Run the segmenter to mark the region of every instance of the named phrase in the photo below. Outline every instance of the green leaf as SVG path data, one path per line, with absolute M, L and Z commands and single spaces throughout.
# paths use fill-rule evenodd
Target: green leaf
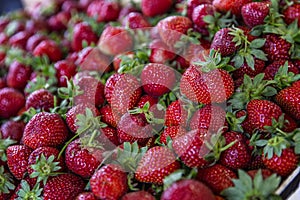
M 254 58 L 251 54 L 246 54 L 245 56 L 246 62 L 249 67 L 254 70 L 255 68 L 254 67 L 255 63 Z
M 253 48 L 257 49 L 263 47 L 266 41 L 266 39 L 263 39 L 259 38 L 261 39 L 257 39 L 253 40 L 250 44 L 250 47 Z
M 238 54 L 237 53 L 233 59 L 234 63 L 234 64 L 236 68 L 240 68 L 244 63 L 244 57 L 242 55 Z
M 256 49 L 251 49 L 250 52 L 254 57 L 261 60 L 266 61 L 268 60 L 266 55 L 262 50 Z
M 164 189 L 165 191 L 168 188 L 174 183 L 180 180 L 180 178 L 181 180 L 185 172 L 183 169 L 179 169 L 181 170 L 178 170 L 174 172 L 167 176 L 163 179 Z

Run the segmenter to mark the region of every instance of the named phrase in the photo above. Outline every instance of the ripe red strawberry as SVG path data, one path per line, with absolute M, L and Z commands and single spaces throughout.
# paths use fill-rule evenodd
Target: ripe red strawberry
M 31 191 L 35 185 L 36 181 L 35 180 L 30 178 L 31 177 L 24 177 L 26 178 L 22 179 L 20 183 L 19 183 L 15 189 L 15 190 L 12 195 L 9 199 L 12 200 L 18 199 L 20 197 L 19 192 L 22 189 L 24 189 L 24 182 L 25 180 L 27 184 L 29 187 Z
M 184 108 L 184 104 L 182 101 L 178 100 L 177 100 L 173 102 L 167 107 L 165 115 L 165 125 L 168 126 L 180 126 L 178 125 L 185 127 L 187 126 L 188 117 L 188 113 Z
M 178 135 L 173 141 L 173 148 L 176 153 L 180 158 L 184 164 L 191 168 L 196 167 L 207 167 L 210 163 L 203 158 L 208 154 L 210 150 L 208 149 L 204 143 L 205 138 L 207 133 L 207 130 L 203 129 L 195 129 L 197 130 L 192 130 L 187 133 L 184 135 Z
M 107 105 L 104 106 L 99 109 L 100 117 L 101 115 L 101 121 L 115 128 L 117 127 L 118 122 L 120 118 L 120 116 L 116 114 L 118 113 L 112 111 L 111 106 L 107 104 Z
M 126 52 L 127 51 L 132 50 L 133 44 L 133 40 L 130 34 L 125 28 L 121 27 L 117 27 L 107 26 L 103 31 L 100 38 L 98 45 L 101 51 L 106 54 L 109 55 L 115 55 Z
M 283 12 L 284 19 L 287 24 L 291 24 L 293 22 L 297 19 L 298 21 L 298 26 L 300 26 L 300 4 L 296 3 L 292 4 L 292 5 L 287 7 Z
M 269 13 L 270 8 L 269 7 L 269 3 L 267 2 L 253 2 L 246 4 L 242 7 L 241 12 L 245 24 L 251 28 L 255 27 L 255 26 L 264 24 L 264 20 L 265 18 Z
M 77 196 L 75 200 L 97 200 L 95 196 L 92 192 L 84 192 L 82 193 L 81 193 Z
M 252 0 L 213 0 L 213 7 L 214 5 L 216 9 L 222 12 L 226 12 L 231 11 L 232 14 L 239 16 L 241 15 L 241 10 L 244 5 L 248 3 L 252 2 Z
M 282 38 L 274 34 L 269 34 L 265 35 L 265 37 L 266 41 L 264 47 L 263 46 L 263 50 L 267 55 L 267 57 L 270 62 L 277 60 L 288 60 L 290 56 L 289 53 L 291 46 L 292 45 Z
M 48 112 L 52 108 L 54 107 L 54 95 L 47 90 L 43 89 L 40 89 L 35 91 L 30 94 L 29 95 L 26 100 L 25 108 L 28 109 L 31 107 L 35 109 L 40 109 Z
M 138 181 L 147 183 L 162 184 L 163 184 L 163 180 L 164 178 L 180 168 L 180 165 L 172 151 L 166 147 L 159 146 L 155 146 L 155 147 L 150 148 L 144 155 L 140 161 L 137 168 L 135 173 L 135 177 Z
M 69 9 L 68 11 L 61 11 L 54 15 L 50 16 L 50 17 L 47 21 L 47 23 L 50 29 L 54 31 L 61 31 L 66 30 L 68 23 L 71 18 L 71 14 Z
M 173 3 L 172 0 L 167 0 L 163 1 L 157 0 L 142 0 L 141 5 L 141 9 L 143 14 L 150 17 L 154 17 L 154 16 L 163 14 L 167 12 L 171 7 Z
M 161 200 L 180 200 L 184 199 L 195 200 L 215 200 L 215 197 L 213 193 L 210 188 L 209 188 L 204 184 L 203 183 L 196 180 L 189 179 L 185 179 L 174 183 L 168 188 L 164 191 L 162 195 Z
M 24 143 L 25 144 L 30 147 L 34 149 L 44 146 L 52 146 L 54 147 L 63 144 L 65 140 L 66 140 L 68 135 L 68 131 L 66 126 L 62 118 L 58 114 L 54 113 L 53 113 L 42 112 L 35 115 L 31 119 L 27 124 L 25 128 L 23 137 Z
M 218 106 L 214 105 L 206 105 L 206 106 L 200 109 L 195 112 L 190 120 L 190 128 L 191 130 L 200 129 L 205 129 L 210 130 L 210 131 L 215 133 L 219 131 L 219 129 L 223 127 L 225 123 L 225 120 L 226 114 L 225 110 Z
M 246 143 L 246 137 L 240 133 L 232 131 L 223 134 L 224 137 L 226 142 L 225 146 L 226 145 L 230 144 L 231 142 L 235 142 L 232 146 L 221 153 L 220 160 L 219 159 L 220 164 L 235 170 L 243 168 L 246 168 L 250 162 L 251 158 L 251 152 Z
M 22 91 L 25 87 L 30 78 L 32 71 L 31 67 L 25 65 L 17 61 L 14 61 L 9 67 L 9 69 L 6 80 L 7 80 L 7 84 L 8 86 Z
M 80 22 L 75 25 L 73 31 L 72 41 L 71 45 L 73 50 L 76 51 L 81 51 L 79 50 L 83 49 L 83 43 L 87 43 L 85 44 L 90 45 L 93 43 L 96 44 L 98 40 L 97 34 L 93 32 L 92 28 L 88 23 L 84 22 Z
M 236 69 L 233 73 L 233 78 L 236 79 L 241 78 L 243 79 L 245 74 L 246 74 L 251 77 L 254 77 L 260 73 L 262 73 L 264 71 L 265 67 L 265 62 L 262 60 L 255 58 L 254 59 L 254 71 L 245 61 L 240 68 Z
M 90 180 L 91 190 L 97 198 L 104 199 L 118 199 L 126 193 L 128 189 L 127 177 L 126 174 L 120 166 L 112 164 L 109 164 L 102 167 L 97 171 L 93 175 Z
M 79 1 L 66 0 L 67 1 L 63 1 L 61 5 L 62 12 L 63 11 L 68 12 L 73 11 L 73 12 L 77 11 L 77 12 L 81 11 L 82 8 L 81 7 L 79 4 Z
M 269 80 L 273 80 L 276 74 L 281 66 L 284 66 L 285 62 L 287 62 L 286 60 L 277 60 L 279 61 L 275 61 L 267 66 L 264 71 L 265 74 L 264 79 Z M 292 62 L 288 61 L 288 68 L 288 72 L 293 72 L 295 74 L 299 74 L 299 70 Z
M 234 36 L 232 35 L 230 35 L 230 29 L 228 28 L 222 28 L 216 33 L 214 37 L 210 48 L 220 52 L 222 56 L 229 56 L 233 54 L 238 48 L 233 40 Z
M 170 49 L 165 43 L 158 39 L 155 39 L 157 40 L 153 40 L 149 45 L 150 50 L 151 48 L 151 52 L 149 57 L 149 61 L 153 63 L 158 63 L 165 64 L 169 61 L 173 60 L 175 58 L 176 54 L 170 50 Z
M 101 73 L 106 72 L 107 72 L 110 70 L 110 66 L 109 66 L 111 62 L 109 58 L 100 51 L 99 48 L 93 47 L 86 47 L 78 53 L 78 57 L 76 61 L 76 64 L 81 67 L 80 68 L 81 70 L 92 71 L 97 71 Z
M 86 103 L 87 104 L 81 103 L 83 104 L 79 104 L 71 108 L 66 114 L 66 122 L 70 130 L 74 133 L 77 131 L 78 127 L 77 122 L 77 118 L 75 117 L 79 114 L 85 114 L 87 108 L 90 109 L 95 117 L 98 116 L 99 116 L 99 112 L 96 107 L 92 104 Z
M 50 40 L 45 40 L 41 42 L 34 48 L 33 53 L 34 56 L 39 56 L 46 55 L 51 60 L 49 61 L 55 62 L 62 59 L 62 54 L 61 49 L 54 41 Z
M 212 4 L 212 0 L 187 0 L 187 18 L 188 16 L 191 20 L 192 19 L 192 15 L 195 8 L 196 7 L 203 4 Z
M 298 81 L 293 84 L 293 85 L 282 90 L 276 95 L 275 99 L 278 104 L 288 113 L 297 120 L 300 120 L 300 107 L 299 98 L 298 98 L 300 94 L 299 85 L 298 87 L 296 83 L 300 83 L 300 81 Z
M 11 121 L 7 121 L 2 124 L 0 129 L 1 133 L 1 138 L 4 139 L 9 138 L 18 142 L 20 142 L 23 135 L 23 132 L 25 127 L 25 123 L 22 121 L 17 121 L 9 120 Z
M 104 89 L 106 99 L 111 106 L 112 109 L 114 114 L 117 113 L 123 114 L 124 113 L 131 109 L 136 105 L 140 98 L 142 93 L 142 88 L 141 90 L 140 84 L 136 77 L 132 75 L 128 74 L 117 74 L 117 73 L 110 76 L 110 77 L 107 81 L 105 87 L 105 91 Z
M 204 103 L 202 104 L 219 103 L 226 101 L 233 94 L 234 88 L 234 84 L 233 80 L 227 71 L 221 69 L 217 69 L 207 72 L 203 72 L 195 66 L 192 65 L 186 70 L 181 78 L 180 87 L 181 93 L 185 95 L 189 99 L 195 102 Z
M 157 97 L 161 96 L 170 91 L 173 87 L 176 81 L 176 75 L 173 69 L 165 65 L 156 63 L 150 63 L 146 65 L 142 71 L 141 76 L 141 81 L 143 88 L 144 91 L 151 96 Z
M 25 99 L 22 93 L 15 89 L 6 87 L 0 90 L 0 117 L 3 118 L 9 118 L 13 116 L 16 116 L 19 110 L 25 106 Z
M 169 136 L 172 140 L 176 138 L 178 136 L 184 135 L 186 134 L 186 130 L 183 127 L 179 126 L 169 126 L 171 127 L 166 127 L 163 131 L 160 136 L 160 142 L 164 144 L 167 144 L 167 137 Z
M 104 148 L 108 150 L 113 149 L 120 144 L 119 141 L 117 133 L 117 130 L 115 128 L 108 126 L 107 127 L 101 128 L 101 135 L 96 139 L 100 142 L 99 143 L 103 145 L 103 149 Z
M 138 191 L 134 192 L 131 192 L 124 195 L 121 199 L 122 200 L 137 200 L 135 199 L 144 200 L 155 200 L 155 197 L 148 192 L 144 191 Z
M 201 4 L 194 8 L 192 15 L 192 20 L 195 26 L 196 25 L 199 29 L 203 30 L 207 29 L 208 24 L 205 22 L 203 18 L 208 15 L 212 15 L 213 16 L 215 11 L 214 6 L 210 4 Z
M 198 172 L 197 179 L 203 182 L 212 189 L 212 190 L 215 194 L 219 194 L 225 189 L 233 186 L 233 184 L 232 179 L 236 179 L 237 177 L 236 173 L 235 172 L 224 166 L 219 164 L 214 165 L 207 168 L 201 169 Z
M 65 161 L 68 168 L 69 169 L 76 174 L 79 175 L 84 178 L 88 178 L 91 177 L 100 164 L 103 159 L 101 153 L 102 155 L 103 150 L 99 149 L 91 148 L 93 147 L 84 146 L 84 144 L 82 144 L 81 139 L 77 139 L 70 143 L 67 148 L 65 154 Z
M 132 29 L 141 28 L 151 27 L 151 25 L 147 20 L 141 13 L 135 12 L 130 12 L 124 17 L 122 21 L 122 25 L 125 27 L 128 27 Z
M 26 49 L 26 45 L 28 38 L 33 34 L 27 31 L 20 31 L 13 35 L 9 38 L 9 44 L 13 47 L 17 47 L 25 50 Z
M 70 79 L 75 75 L 77 71 L 77 67 L 73 62 L 66 60 L 62 60 L 55 63 L 54 66 L 56 70 L 56 77 L 58 81 L 58 86 L 61 87 L 66 87 L 67 85 L 67 79 L 71 80 Z
M 128 114 L 130 113 L 125 113 L 121 118 L 118 124 L 117 128 L 117 132 L 119 140 L 120 143 L 127 142 L 133 142 L 137 141 L 140 145 L 145 145 L 149 139 L 149 138 L 153 136 L 152 132 L 152 128 L 140 114 L 134 115 Z
M 182 16 L 169 16 L 159 21 L 157 25 L 158 32 L 163 42 L 164 42 L 169 46 L 172 48 L 173 48 L 176 43 L 177 42 L 178 42 L 183 35 L 187 33 L 188 29 L 192 28 L 192 22 L 189 18 Z
M 92 1 L 87 8 L 87 12 L 88 16 L 95 18 L 98 22 L 105 22 L 114 21 L 118 19 L 119 13 L 120 11 L 120 7 L 118 3 L 113 1 L 103 0 L 94 0 L 96 1 Z
M 11 145 L 13 146 L 9 146 L 6 151 L 7 159 L 7 164 L 10 171 L 14 176 L 16 179 L 21 180 L 24 176 L 27 171 L 28 164 L 28 160 L 30 155 L 32 151 L 30 148 L 24 145 Z
M 144 105 L 148 102 L 150 104 L 150 108 L 151 107 L 157 104 L 158 102 L 158 98 L 148 95 L 145 95 L 141 96 L 141 97 L 138 103 L 137 102 L 137 107 L 141 108 L 145 106 Z
M 294 149 L 292 148 L 285 148 L 287 149 L 283 149 L 281 155 L 279 156 L 275 154 L 269 159 L 267 157 L 263 156 L 263 161 L 266 167 L 281 176 L 286 177 L 296 169 L 299 162 L 299 155 L 295 154 Z
M 28 39 L 26 45 L 26 50 L 30 52 L 33 52 L 34 48 L 42 41 L 46 39 L 46 36 L 42 35 L 38 33 L 37 33 L 33 35 L 29 38 Z
M 272 124 L 272 119 L 278 120 L 281 115 L 283 114 L 281 109 L 279 106 L 272 102 L 268 100 L 259 100 L 255 99 L 250 101 L 247 106 L 247 110 L 249 122 L 252 126 L 259 130 L 263 131 L 265 126 L 271 126 Z
M 43 192 L 43 196 L 45 200 L 56 199 L 64 200 L 75 199 L 75 198 L 79 193 L 83 192 L 85 185 L 84 181 L 79 177 L 72 174 L 63 174 L 53 177 L 47 181 L 47 183 L 44 187 Z

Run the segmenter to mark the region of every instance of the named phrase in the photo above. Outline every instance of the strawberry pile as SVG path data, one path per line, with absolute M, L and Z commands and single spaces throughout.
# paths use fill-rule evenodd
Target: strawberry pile
M 9 13 L 0 19 L 0 199 L 51 200 L 95 199 L 116 200 L 154 200 L 275 199 L 282 198 L 275 192 L 280 184 L 299 166 L 300 158 L 300 3 L 292 0 L 279 1 L 275 0 L 254 2 L 250 0 L 153 0 L 130 1 L 96 0 L 56 0 L 27 9 Z

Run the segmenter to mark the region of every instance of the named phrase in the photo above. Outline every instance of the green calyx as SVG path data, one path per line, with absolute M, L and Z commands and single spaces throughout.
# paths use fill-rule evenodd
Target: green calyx
M 36 158 L 36 163 L 30 166 L 35 171 L 30 174 L 31 179 L 32 178 L 37 178 L 37 183 L 43 182 L 44 186 L 45 185 L 49 177 L 50 176 L 54 176 L 58 175 L 57 171 L 58 171 L 62 168 L 59 166 L 59 162 L 54 162 L 55 157 L 56 156 L 52 155 L 48 158 L 45 157 L 44 154 L 40 154 L 42 155 Z
M 39 183 L 37 183 L 31 190 L 30 186 L 27 181 L 23 180 L 21 182 L 21 188 L 17 193 L 18 197 L 17 200 L 42 200 L 42 194 L 43 188 L 40 188 Z
M 269 97 L 271 97 L 277 94 L 277 90 L 271 86 L 269 86 L 277 82 L 264 80 L 264 73 L 260 73 L 262 74 L 259 74 L 253 78 L 251 78 L 247 75 L 244 76 L 243 84 L 238 88 L 238 92 L 235 93 L 229 101 L 231 104 L 234 110 L 242 110 L 246 108 L 246 104 L 251 100 L 256 99 L 265 99 Z
M 67 80 L 67 87 L 62 87 L 58 88 L 57 93 L 58 91 L 58 97 L 62 99 L 63 99 L 61 105 L 65 105 L 63 106 L 66 107 L 71 108 L 74 104 L 74 97 L 79 96 L 77 95 L 83 94 L 83 91 L 81 91 L 79 86 L 74 83 L 72 79 L 71 80 Z
M 161 119 L 155 118 L 154 113 L 150 111 L 150 103 L 148 102 L 146 102 L 142 108 L 134 108 L 128 111 L 131 114 L 144 114 L 146 119 L 149 124 L 164 124 L 164 119 Z
M 0 193 L 8 194 L 9 193 L 15 189 L 15 185 L 11 182 L 13 182 L 13 178 L 12 177 L 9 173 L 5 173 L 4 165 L 3 167 L 2 165 L 0 168 Z
M 244 132 L 244 131 L 241 124 L 245 121 L 246 117 L 246 115 L 238 118 L 236 117 L 236 113 L 239 111 L 233 111 L 232 105 L 228 106 L 227 105 L 226 118 L 227 123 L 228 121 L 229 128 L 231 131 L 240 132 Z
M 288 61 L 286 61 L 284 65 L 280 67 L 274 78 L 276 87 L 280 90 L 281 90 L 292 85 L 295 81 L 300 80 L 300 74 L 295 74 L 292 72 L 290 72 L 288 71 L 289 67 Z
M 2 135 L 0 133 L 0 159 L 4 162 L 8 161 L 7 160 L 6 153 L 6 149 L 10 146 L 16 143 L 17 143 L 17 142 L 9 138 L 6 139 L 2 139 Z
M 282 199 L 277 194 L 276 196 L 275 191 L 278 187 L 280 183 L 280 177 L 275 174 L 273 174 L 269 177 L 265 179 L 264 180 L 260 169 L 258 172 L 257 172 L 253 179 L 244 171 L 239 169 L 238 172 L 238 179 L 232 179 L 234 186 L 226 189 L 221 192 L 221 195 L 225 196 L 227 200 L 253 200 L 253 199 L 257 200 L 278 199 Z
M 183 35 L 181 36 L 179 41 L 176 42 L 174 46 L 177 50 L 186 48 L 188 45 L 189 44 L 191 43 L 196 45 L 200 45 L 200 43 L 199 39 L 202 37 L 200 33 L 195 31 L 191 28 L 187 31 L 187 35 Z M 178 51 L 177 53 L 179 53 Z

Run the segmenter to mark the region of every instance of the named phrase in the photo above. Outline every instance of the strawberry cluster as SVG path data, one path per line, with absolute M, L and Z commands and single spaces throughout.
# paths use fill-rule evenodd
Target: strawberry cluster
M 90 200 L 97 199 L 117 200 L 156 199 L 166 200 L 265 199 L 281 199 L 276 189 L 299 166 L 300 154 L 300 4 L 296 1 L 290 0 L 280 1 L 274 0 L 255 2 L 251 0 L 143 0 L 139 1 L 89 0 L 56 0 L 46 4 L 36 4 L 33 8 L 9 13 L 0 19 L 0 199 Z

